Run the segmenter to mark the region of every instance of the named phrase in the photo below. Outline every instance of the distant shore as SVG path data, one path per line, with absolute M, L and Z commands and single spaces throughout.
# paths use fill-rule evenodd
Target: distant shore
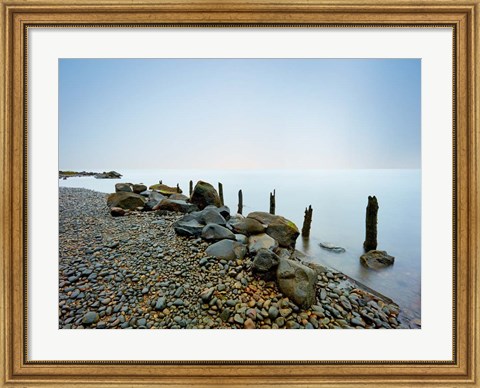
M 397 304 L 363 287 L 336 270 L 303 261 L 316 272 L 315 303 L 305 309 L 301 308 L 280 291 L 276 282 L 262 277 L 252 272 L 253 259 L 250 255 L 234 260 L 217 259 L 205 253 L 210 244 L 202 239 L 177 236 L 172 225 L 183 216 L 173 212 L 154 212 L 131 211 L 122 217 L 112 217 L 107 206 L 105 194 L 85 189 L 60 188 L 59 238 L 60 242 L 59 271 L 59 327 L 64 329 L 87 328 L 150 328 L 154 329 L 175 328 L 261 328 L 266 329 L 289 328 L 323 329 L 332 328 L 418 328 L 418 322 L 412 322 L 403 316 Z M 291 259 L 300 262 L 305 259 L 297 252 Z
M 92 176 L 98 179 L 119 179 L 123 176 L 122 175 L 115 171 L 103 172 L 102 173 L 96 172 L 91 172 L 83 171 L 79 172 L 75 171 L 59 171 L 59 179 L 66 179 L 74 177 L 92 177 Z

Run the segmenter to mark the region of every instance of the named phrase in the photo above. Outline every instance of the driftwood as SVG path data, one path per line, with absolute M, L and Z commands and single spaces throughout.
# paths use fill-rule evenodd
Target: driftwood
M 364 244 L 364 250 L 367 252 L 371 250 L 375 250 L 377 247 L 377 216 L 379 207 L 377 200 L 375 196 L 368 196 L 368 204 L 366 210 L 366 236 Z
M 311 225 L 312 219 L 313 210 L 310 204 L 309 207 L 305 209 L 305 213 L 303 225 L 301 235 L 302 233 L 302 237 L 309 237 Z
M 238 195 L 238 208 L 237 212 L 238 214 L 242 214 L 243 208 L 243 195 L 242 190 L 239 190 Z
M 218 182 L 219 196 L 221 204 L 221 206 L 224 206 L 223 188 L 223 187 L 222 183 Z
M 274 215 L 275 213 L 275 189 L 272 194 L 271 192 L 270 195 L 270 214 Z

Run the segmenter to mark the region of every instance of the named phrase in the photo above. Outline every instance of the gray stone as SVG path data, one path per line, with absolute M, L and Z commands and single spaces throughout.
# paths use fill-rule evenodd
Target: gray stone
M 212 185 L 206 182 L 202 181 L 198 181 L 195 186 L 190 201 L 193 204 L 197 205 L 200 210 L 202 210 L 209 205 L 213 205 L 217 207 L 222 206 L 218 193 Z
M 270 214 L 265 212 L 253 212 L 248 215 L 247 218 L 253 219 L 267 226 L 265 233 L 273 238 L 278 241 L 279 245 L 285 247 L 290 248 L 294 248 L 296 240 L 300 233 L 296 225 L 291 221 L 281 216 L 275 215 Z
M 317 278 L 316 272 L 304 265 L 290 260 L 280 260 L 277 270 L 277 280 L 280 290 L 300 307 L 307 308 L 311 306 L 315 301 L 315 285 Z
M 161 200 L 158 204 L 154 206 L 152 210 L 157 210 L 170 211 L 184 213 L 189 213 L 198 210 L 196 206 L 183 200 L 173 200 L 168 198 L 164 198 L 166 199 Z
M 253 261 L 253 271 L 263 273 L 269 272 L 273 270 L 277 267 L 279 263 L 279 259 L 277 255 L 271 251 L 265 248 L 261 248 L 257 253 Z
M 225 239 L 235 240 L 235 235 L 231 231 L 224 227 L 220 225 L 212 223 L 209 223 L 203 228 L 202 233 L 202 238 L 209 241 L 217 241 Z
M 253 235 L 249 237 L 248 242 L 248 248 L 250 253 L 254 254 L 260 250 L 260 249 L 264 249 L 273 250 L 278 247 L 278 242 L 274 239 L 265 233 L 260 233 L 262 234 Z
M 266 226 L 254 219 L 250 218 L 246 218 L 241 215 L 237 215 L 229 219 L 228 225 L 235 233 L 239 233 L 248 236 L 256 234 L 262 233 L 266 230 Z
M 99 314 L 95 312 L 88 312 L 83 316 L 82 320 L 82 324 L 86 325 L 90 325 L 99 321 Z
M 360 256 L 360 260 L 363 265 L 369 268 L 376 269 L 380 269 L 389 266 L 393 264 L 395 257 L 388 255 L 386 251 L 372 250 Z
M 198 237 L 201 235 L 204 225 L 200 224 L 197 220 L 193 218 L 187 219 L 187 216 L 175 222 L 173 225 L 175 231 L 178 235 L 190 237 Z
M 109 195 L 107 199 L 107 204 L 110 208 L 114 207 L 118 207 L 123 209 L 134 210 L 139 207 L 143 207 L 146 203 L 146 199 L 142 196 L 138 194 L 127 192 L 120 192 L 114 193 Z
M 341 253 L 345 252 L 345 248 L 338 246 L 328 242 L 322 242 L 318 245 L 321 247 L 332 252 L 337 253 Z
M 118 192 L 132 192 L 132 184 L 130 183 L 118 183 L 116 184 L 115 185 L 115 191 Z
M 232 260 L 238 259 L 242 259 L 246 254 L 247 250 L 244 245 L 232 240 L 222 240 L 209 246 L 206 250 L 206 255 L 213 256 L 219 259 Z
M 164 309 L 166 306 L 166 298 L 164 297 L 159 297 L 155 305 L 155 310 L 159 311 Z

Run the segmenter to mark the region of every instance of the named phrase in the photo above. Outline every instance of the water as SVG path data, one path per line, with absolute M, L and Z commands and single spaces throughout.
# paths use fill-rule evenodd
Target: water
M 188 196 L 189 181 L 206 180 L 215 186 L 222 181 L 225 203 L 235 213 L 238 202 L 238 190 L 243 189 L 244 215 L 252 211 L 269 211 L 269 193 L 276 189 L 276 213 L 294 221 L 300 229 L 302 225 L 305 208 L 311 204 L 313 208 L 313 218 L 310 237 L 307 241 L 299 237 L 296 248 L 306 253 L 319 263 L 331 266 L 396 301 L 404 309 L 411 311 L 415 317 L 420 317 L 421 292 L 421 170 L 363 170 L 257 171 L 139 170 L 122 170 L 123 178 L 119 180 L 104 180 L 87 177 L 60 180 L 60 186 L 73 187 L 82 187 L 106 193 L 114 192 L 114 185 L 119 182 L 143 183 L 149 186 L 161 180 L 166 184 L 174 186 L 178 183 Z M 396 259 L 393 266 L 377 271 L 366 269 L 360 263 L 359 258 L 363 252 L 363 243 L 365 236 L 365 212 L 368 195 L 375 195 L 379 202 L 378 225 L 378 249 L 385 250 Z M 320 242 L 330 242 L 345 248 L 347 252 L 339 254 L 327 251 L 318 246 Z

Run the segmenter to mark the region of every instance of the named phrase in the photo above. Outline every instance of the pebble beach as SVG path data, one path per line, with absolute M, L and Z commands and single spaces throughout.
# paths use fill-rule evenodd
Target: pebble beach
M 300 307 L 280 290 L 276 282 L 252 271 L 254 257 L 248 254 L 244 257 L 231 260 L 219 259 L 206 253 L 209 243 L 203 239 L 180 236 L 174 231 L 174 224 L 184 215 L 175 212 L 133 211 L 122 217 L 112 217 L 106 200 L 107 194 L 84 189 L 60 187 L 59 192 L 59 328 L 64 329 L 400 329 L 419 328 L 421 324 L 403 315 L 397 304 L 383 296 L 368 290 L 338 271 L 312 263 L 299 252 L 294 252 L 291 259 L 301 262 L 314 270 L 316 275 L 315 302 L 307 308 Z

